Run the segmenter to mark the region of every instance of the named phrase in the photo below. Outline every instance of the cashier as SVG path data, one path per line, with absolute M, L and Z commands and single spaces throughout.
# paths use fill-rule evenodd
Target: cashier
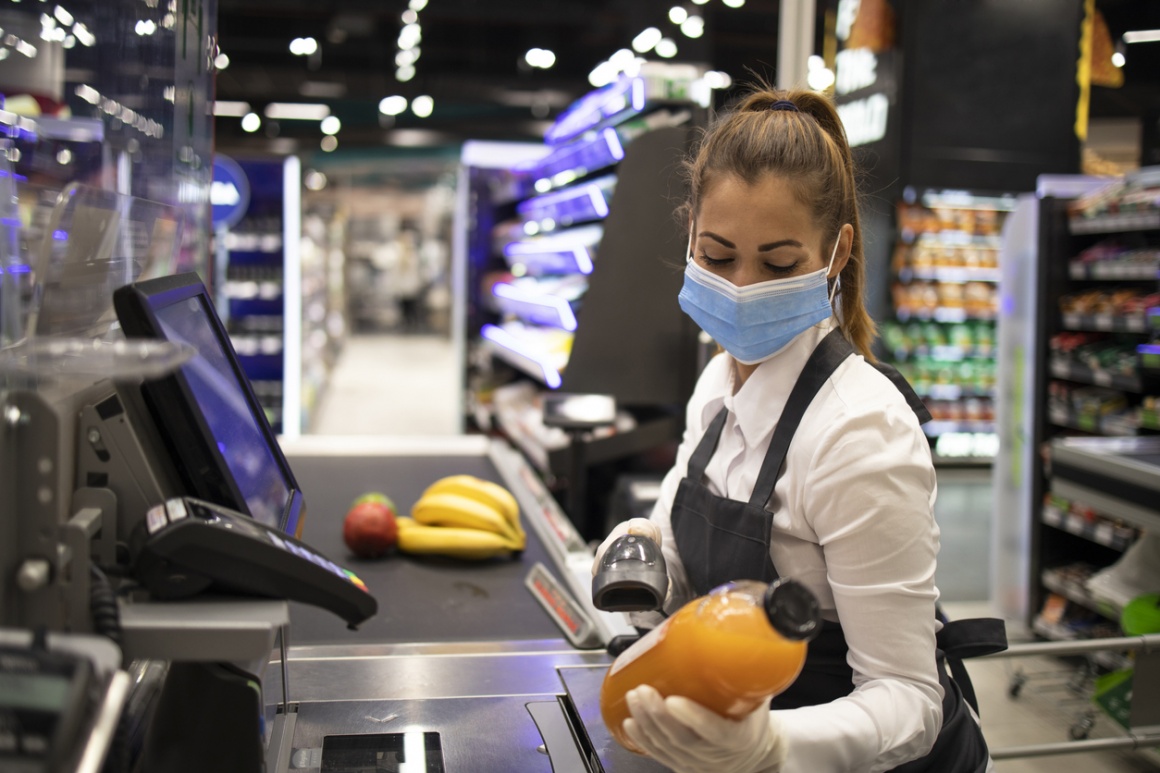
M 832 103 L 814 91 L 753 91 L 712 124 L 689 163 L 688 252 L 679 305 L 723 350 L 704 368 L 687 407 L 686 431 L 651 518 L 622 522 L 601 547 L 627 530 L 659 536 L 671 579 L 666 613 L 728 580 L 794 577 L 817 595 L 826 623 L 810 648 L 802 674 L 790 689 L 742 721 L 727 720 L 682 697 L 664 697 L 647 685 L 629 692 L 624 731 L 646 753 L 677 771 L 820 773 L 832 771 L 923 771 L 983 773 L 992 765 L 975 716 L 936 658 L 936 562 L 940 532 L 933 516 L 937 479 L 921 424 L 922 404 L 897 373 L 877 364 L 871 350 L 876 328 L 863 303 L 866 272 L 851 151 Z

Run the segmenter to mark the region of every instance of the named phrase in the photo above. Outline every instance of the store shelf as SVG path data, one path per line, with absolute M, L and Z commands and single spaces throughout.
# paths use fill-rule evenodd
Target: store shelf
M 1145 391 L 1145 382 L 1139 375 L 1128 375 L 1103 371 L 1096 371 L 1085 365 L 1057 358 L 1053 358 L 1050 362 L 1050 372 L 1053 377 L 1066 380 L 1107 387 L 1135 393 L 1141 393 Z
M 1042 511 L 1042 522 L 1048 525 L 1112 549 L 1123 551 L 1136 539 L 1136 530 L 1118 525 L 1107 519 L 1099 517 L 1088 519 L 1076 512 L 1066 512 L 1052 504 L 1045 504 Z
M 1065 329 L 1079 331 L 1122 332 L 1142 333 L 1148 330 L 1148 316 L 1142 313 L 1119 315 L 1109 313 L 1089 314 L 1063 313 L 1062 318 L 1062 324 Z
M 482 344 L 488 352 L 552 389 L 558 388 L 562 382 L 561 372 L 567 360 L 566 348 L 560 338 L 547 332 L 518 325 L 497 326 L 488 324 L 481 330 Z
M 1088 412 L 1078 412 L 1062 409 L 1057 406 L 1053 405 L 1048 408 L 1048 416 L 1051 423 L 1056 426 L 1077 430 L 1088 433 L 1112 436 L 1129 436 L 1137 434 L 1139 427 L 1134 415 L 1128 415 L 1114 414 L 1104 415 Z
M 1083 583 L 1068 578 L 1065 569 L 1053 568 L 1044 570 L 1041 574 L 1041 581 L 1045 588 L 1062 596 L 1067 599 L 1112 621 L 1118 621 L 1122 610 L 1117 606 L 1106 601 L 1094 598 Z
M 902 322 L 906 322 L 911 320 L 950 323 L 960 323 L 968 321 L 994 321 L 997 315 L 993 310 L 985 311 L 969 311 L 963 308 L 951 307 L 938 307 L 933 309 L 912 310 L 908 309 L 897 309 L 895 313 L 898 320 Z
M 1032 631 L 1046 639 L 1053 641 L 1074 641 L 1081 638 L 1076 631 L 1064 625 L 1049 622 L 1038 616 L 1032 623 Z M 1113 671 L 1130 666 L 1131 662 L 1129 658 L 1122 654 L 1105 651 L 1097 651 L 1090 655 L 1093 662 L 1102 667 Z
M 1069 228 L 1072 234 L 1091 234 L 1125 232 L 1156 229 L 1160 229 L 1160 212 L 1152 211 L 1148 212 L 1137 212 L 1113 215 L 1102 215 L 1091 217 L 1074 217 L 1069 220 Z
M 995 425 L 993 421 L 979 420 L 973 421 L 969 420 L 953 421 L 947 421 L 933 420 L 923 425 L 923 430 L 928 437 L 935 437 L 948 433 L 994 433 Z
M 1160 267 L 1155 261 L 1145 262 L 1108 260 L 1086 263 L 1073 260 L 1069 265 L 1069 276 L 1075 280 L 1109 280 L 1138 281 L 1149 280 L 1156 281 L 1160 275 Z
M 908 268 L 899 269 L 898 275 L 899 281 L 908 282 L 918 280 L 951 283 L 984 282 L 989 283 L 997 283 L 1000 279 L 1000 273 L 998 268 L 973 268 L 944 266 L 946 267 Z

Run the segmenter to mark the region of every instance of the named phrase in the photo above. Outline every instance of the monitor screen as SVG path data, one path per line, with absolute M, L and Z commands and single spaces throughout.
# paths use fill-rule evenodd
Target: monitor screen
M 190 495 L 238 510 L 273 528 L 296 533 L 301 509 L 301 494 L 264 413 L 254 394 L 207 292 L 197 274 L 184 274 L 139 282 L 119 289 L 114 295 L 114 305 L 126 336 L 147 337 L 191 344 L 198 353 L 171 376 L 144 382 L 141 389 L 146 403 L 161 432 Z

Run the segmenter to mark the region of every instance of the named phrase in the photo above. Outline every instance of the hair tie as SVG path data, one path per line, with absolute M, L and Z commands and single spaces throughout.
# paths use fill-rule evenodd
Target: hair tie
M 771 104 L 768 109 L 771 111 L 785 111 L 800 112 L 799 108 L 792 102 L 788 100 L 778 100 Z

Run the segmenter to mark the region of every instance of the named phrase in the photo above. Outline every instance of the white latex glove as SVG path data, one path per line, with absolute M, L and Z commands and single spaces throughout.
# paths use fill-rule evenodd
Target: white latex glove
M 633 518 L 616 525 L 605 540 L 597 548 L 592 566 L 592 573 L 595 577 L 602 556 L 616 539 L 627 534 L 633 534 L 648 537 L 661 546 L 661 535 L 659 527 L 648 518 Z
M 778 773 L 786 757 L 786 741 L 780 730 L 780 720 L 764 704 L 739 721 L 724 718 L 695 702 L 679 696 L 664 698 L 652 687 L 643 685 L 628 692 L 626 698 L 630 716 L 622 727 L 630 739 L 650 756 L 679 773 Z

